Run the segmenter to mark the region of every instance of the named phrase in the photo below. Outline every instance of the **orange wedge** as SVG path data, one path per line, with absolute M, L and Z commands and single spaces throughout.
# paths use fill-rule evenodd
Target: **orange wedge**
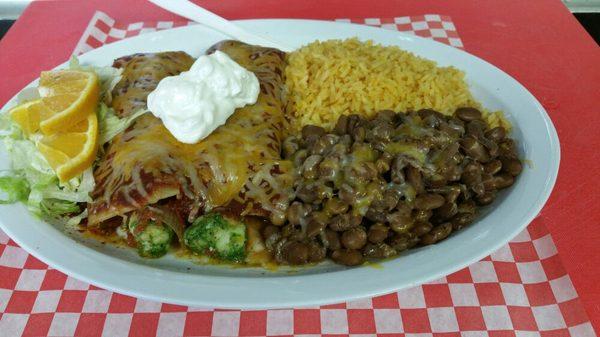
M 45 136 L 36 144 L 39 150 L 54 170 L 61 182 L 65 182 L 72 178 L 77 176 L 91 166 L 96 156 L 98 141 L 98 122 L 95 110 L 91 110 L 87 114 L 85 119 L 77 123 L 64 131 Z
M 36 100 L 23 103 L 15 107 L 10 111 L 10 115 L 12 119 L 22 130 L 27 137 L 39 131 L 39 127 L 41 116 L 47 114 L 46 110 L 41 99 Z
M 42 72 L 40 77 L 39 90 L 41 99 L 47 111 L 48 112 L 40 116 L 40 128 L 43 134 L 53 134 L 59 132 L 63 132 L 65 129 L 85 120 L 88 116 L 90 111 L 95 111 L 99 98 L 99 81 L 96 73 L 76 70 L 58 70 Z

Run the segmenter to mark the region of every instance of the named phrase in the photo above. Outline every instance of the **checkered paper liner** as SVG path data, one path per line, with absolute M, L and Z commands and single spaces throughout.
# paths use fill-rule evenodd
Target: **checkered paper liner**
M 127 23 L 119 22 L 101 11 L 96 11 L 74 50 L 73 54 L 78 55 L 101 46 L 124 38 L 155 31 L 196 24 L 189 21 L 158 21 Z M 334 21 L 369 25 L 386 29 L 404 32 L 431 39 L 459 48 L 463 48 L 463 44 L 450 17 L 436 14 L 429 14 L 418 16 L 408 16 L 389 18 L 363 18 L 359 19 L 339 18 Z
M 344 303 L 317 307 L 279 310 L 234 310 L 204 309 L 154 302 L 114 293 L 77 280 L 49 267 L 22 249 L 0 230 L 0 336 L 189 336 L 316 336 L 327 335 L 433 337 L 534 337 L 596 337 L 594 331 L 568 275 L 563 267 L 552 239 L 543 222 L 543 217 L 538 217 L 532 224 L 509 243 L 488 257 L 462 270 L 435 281 L 391 294 Z M 142 22 L 130 24 L 119 23 L 102 12 L 97 11 L 73 53 L 78 54 L 119 39 L 151 31 L 186 25 L 187 22 Z M 449 17 L 436 15 L 387 19 L 338 20 L 382 26 L 389 29 L 405 30 L 416 26 L 412 32 L 460 47 L 462 43 Z M 436 29 L 442 29 L 447 33 L 444 38 Z

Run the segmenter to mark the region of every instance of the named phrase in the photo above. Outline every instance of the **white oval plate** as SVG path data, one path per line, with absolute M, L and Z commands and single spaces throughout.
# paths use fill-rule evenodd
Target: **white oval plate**
M 195 306 L 231 308 L 268 308 L 306 306 L 338 302 L 386 293 L 420 284 L 447 275 L 481 259 L 505 244 L 528 225 L 541 209 L 549 196 L 557 175 L 560 154 L 557 134 L 547 114 L 539 102 L 518 82 L 491 64 L 460 50 L 429 40 L 406 34 L 361 25 L 307 20 L 248 20 L 238 22 L 241 26 L 268 35 L 297 47 L 315 40 L 356 37 L 388 45 L 395 45 L 437 62 L 443 66 L 452 65 L 466 72 L 468 82 L 475 97 L 491 110 L 503 110 L 514 126 L 512 136 L 518 141 L 520 154 L 533 164 L 526 168 L 513 186 L 501 195 L 492 206 L 486 210 L 473 225 L 456 233 L 439 244 L 408 251 L 398 258 L 380 263 L 380 267 L 345 268 L 331 263 L 290 271 L 269 272 L 259 268 L 235 268 L 199 265 L 171 256 L 156 260 L 145 260 L 138 257 L 134 250 L 106 245 L 54 227 L 31 216 L 22 204 L 0 206 L 0 225 L 5 232 L 26 250 L 47 264 L 79 279 L 113 291 L 158 301 Z M 80 56 L 83 64 L 110 65 L 115 58 L 132 53 L 182 50 L 199 57 L 209 46 L 227 37 L 198 25 L 194 25 L 138 36 L 104 46 Z M 0 169 L 8 168 L 8 157 L 3 147 L 0 153 Z M 17 102 L 14 97 L 2 110 L 6 111 Z

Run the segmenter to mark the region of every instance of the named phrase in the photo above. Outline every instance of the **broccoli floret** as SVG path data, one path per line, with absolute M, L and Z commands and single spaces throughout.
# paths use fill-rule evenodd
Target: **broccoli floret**
M 205 254 L 216 257 L 229 262 L 243 262 L 245 258 L 246 226 L 242 223 L 232 219 L 224 218 L 220 213 L 210 213 L 199 218 L 184 232 L 184 242 L 187 247 L 194 252 L 200 254 Z
M 168 226 L 164 224 L 158 224 L 153 221 L 149 221 L 143 225 L 138 222 L 137 217 L 132 216 L 128 224 L 129 230 L 135 238 L 139 256 L 150 258 L 157 258 L 165 255 L 168 251 L 174 236 L 173 230 Z

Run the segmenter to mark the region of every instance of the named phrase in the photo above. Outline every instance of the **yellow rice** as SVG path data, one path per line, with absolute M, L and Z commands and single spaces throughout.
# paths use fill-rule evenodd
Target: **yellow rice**
M 288 107 L 287 112 L 293 127 L 298 129 L 307 124 L 315 124 L 328 128 L 333 127 L 339 116 L 356 113 L 369 117 L 379 111 L 388 109 L 398 112 L 430 108 L 445 114 L 451 114 L 459 107 L 482 107 L 471 94 L 465 81 L 463 72 L 453 67 L 440 67 L 434 62 L 417 56 L 394 46 L 375 45 L 372 41 L 362 42 L 355 38 L 344 40 L 315 41 L 289 54 L 286 72 L 286 79 Z M 486 114 L 488 122 L 494 125 L 504 124 L 501 113 Z

